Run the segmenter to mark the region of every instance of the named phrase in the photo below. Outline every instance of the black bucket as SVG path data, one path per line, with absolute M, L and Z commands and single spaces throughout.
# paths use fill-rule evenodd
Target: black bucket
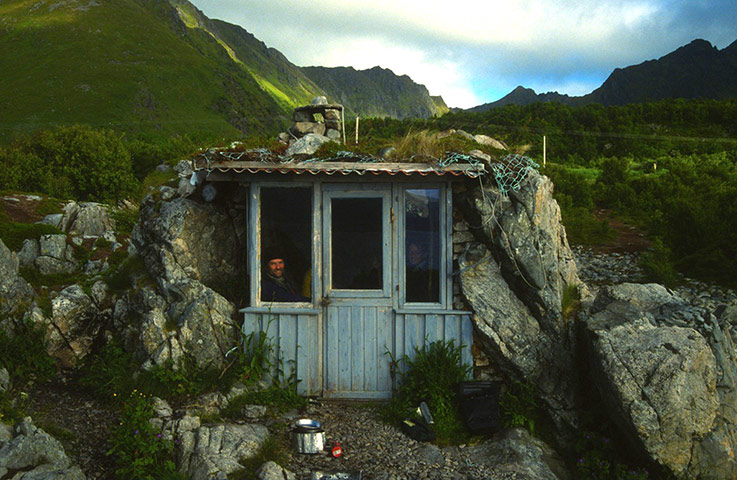
M 501 426 L 499 407 L 500 383 L 496 382 L 461 382 L 458 387 L 458 397 L 462 416 L 465 424 L 469 431 L 474 434 L 491 433 L 499 430 Z

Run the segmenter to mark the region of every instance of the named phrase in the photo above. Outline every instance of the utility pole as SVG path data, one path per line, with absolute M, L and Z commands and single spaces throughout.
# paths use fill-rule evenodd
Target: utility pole
M 547 136 L 543 135 L 543 167 L 547 166 L 546 165 L 546 137 Z
M 359 122 L 360 118 L 358 117 L 356 117 L 356 121 L 355 138 L 355 144 L 358 145 L 359 141 Z

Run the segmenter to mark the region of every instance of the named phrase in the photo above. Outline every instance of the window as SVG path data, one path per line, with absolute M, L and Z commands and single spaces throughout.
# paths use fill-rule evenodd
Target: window
M 345 198 L 337 197 L 331 199 L 331 261 L 332 271 L 331 280 L 333 289 L 367 290 L 381 290 L 383 286 L 383 236 L 382 223 L 383 199 L 379 197 L 361 198 Z
M 285 188 L 281 187 L 263 187 L 260 194 L 261 252 L 261 300 L 265 302 L 307 302 L 311 301 L 312 267 L 312 229 L 313 215 L 312 188 L 308 187 Z
M 440 283 L 441 249 L 440 226 L 440 188 L 435 188 L 405 189 L 404 202 L 405 228 L 405 284 L 406 288 L 405 297 L 406 302 L 433 303 L 440 302 Z

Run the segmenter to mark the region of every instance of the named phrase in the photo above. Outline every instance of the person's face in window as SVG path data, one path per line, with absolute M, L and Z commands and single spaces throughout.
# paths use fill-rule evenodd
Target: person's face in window
M 416 244 L 412 243 L 408 248 L 407 255 L 410 265 L 414 266 L 418 266 L 424 262 L 426 258 L 426 253 L 424 249 L 421 245 Z
M 275 258 L 268 261 L 267 266 L 269 272 L 273 277 L 277 278 L 281 278 L 284 274 L 285 267 L 284 260 L 279 258 Z

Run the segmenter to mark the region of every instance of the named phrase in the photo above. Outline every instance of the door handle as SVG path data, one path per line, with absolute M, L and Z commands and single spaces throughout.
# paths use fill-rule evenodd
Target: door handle
M 321 305 L 326 307 L 330 305 L 331 301 L 329 297 L 325 296 L 321 298 Z

